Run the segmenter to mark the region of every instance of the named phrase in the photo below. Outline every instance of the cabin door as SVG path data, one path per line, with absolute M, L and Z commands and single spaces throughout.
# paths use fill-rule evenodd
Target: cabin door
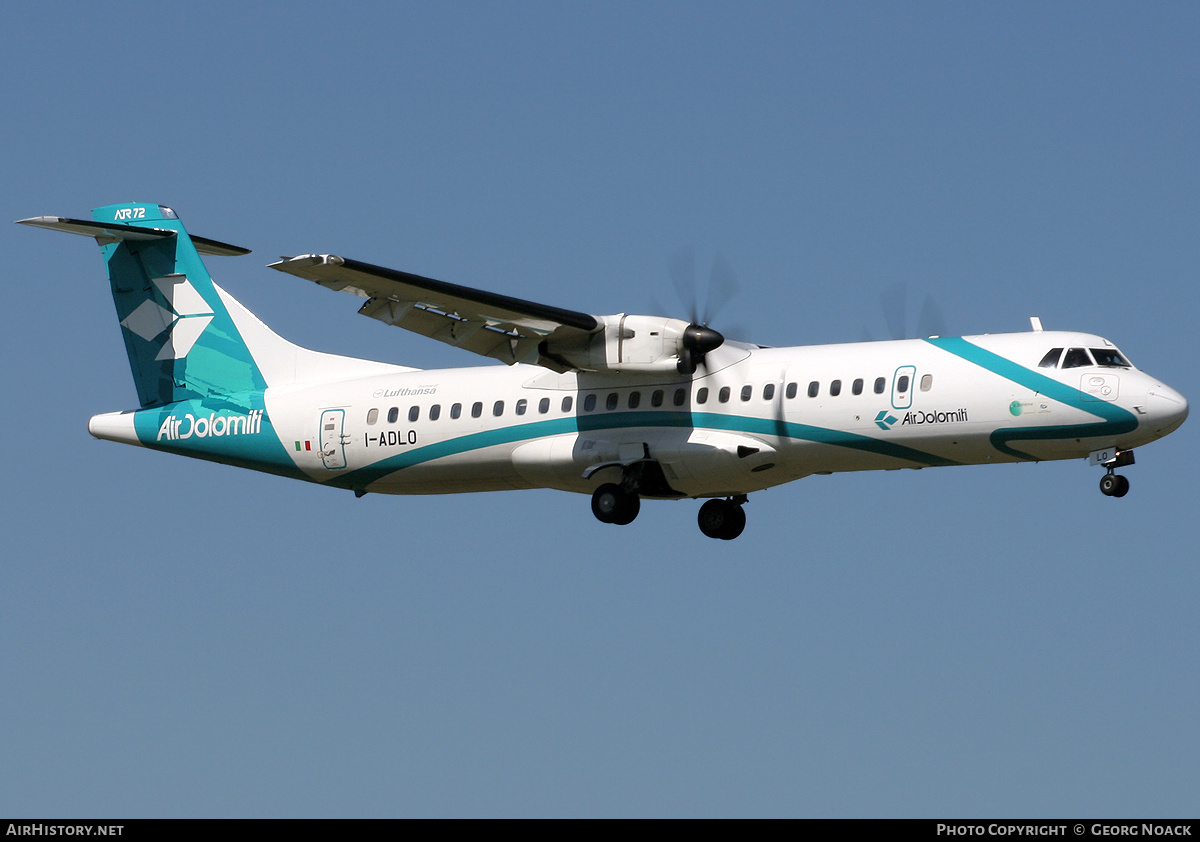
M 892 406 L 896 409 L 911 409 L 916 367 L 910 365 L 897 368 L 893 377 L 892 392 Z
M 345 409 L 328 409 L 321 412 L 319 437 L 320 447 L 320 456 L 325 467 L 332 470 L 346 468 L 345 447 L 348 437 L 344 429 Z

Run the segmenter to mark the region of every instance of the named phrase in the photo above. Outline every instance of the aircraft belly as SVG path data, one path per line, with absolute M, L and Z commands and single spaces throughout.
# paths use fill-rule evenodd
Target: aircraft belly
M 551 488 L 580 492 L 589 491 L 596 484 L 583 479 L 583 473 L 594 460 L 593 455 L 584 451 L 580 442 L 581 437 L 573 433 L 559 436 L 540 438 L 520 444 L 512 450 L 510 458 L 513 469 L 532 487 Z
M 452 454 L 405 466 L 384 476 L 368 485 L 367 490 L 380 493 L 407 494 L 459 493 L 482 491 L 528 489 L 537 486 L 529 482 L 512 467 L 511 445 L 498 445 L 465 453 Z

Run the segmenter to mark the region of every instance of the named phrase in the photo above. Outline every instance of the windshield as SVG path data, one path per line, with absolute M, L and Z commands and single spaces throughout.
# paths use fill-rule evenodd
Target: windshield
M 1131 367 L 1130 363 L 1115 349 L 1100 349 L 1092 348 L 1091 351 L 1097 365 L 1107 367 L 1123 367 L 1127 368 Z

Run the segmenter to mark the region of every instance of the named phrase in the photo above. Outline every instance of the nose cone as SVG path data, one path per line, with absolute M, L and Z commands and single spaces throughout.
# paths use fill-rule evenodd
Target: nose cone
M 1188 416 L 1189 408 L 1187 400 L 1178 392 L 1163 384 L 1156 383 L 1149 390 L 1149 405 L 1150 424 L 1157 435 L 1164 436 L 1178 428 Z

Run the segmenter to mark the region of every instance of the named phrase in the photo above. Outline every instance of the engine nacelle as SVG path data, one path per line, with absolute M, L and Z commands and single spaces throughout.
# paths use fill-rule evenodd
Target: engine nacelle
M 691 325 L 684 320 L 661 317 L 617 314 L 599 317 L 603 327 L 588 337 L 586 343 L 549 339 L 540 350 L 544 357 L 567 363 L 572 368 L 593 371 L 664 373 L 677 373 L 681 371 L 681 360 L 686 361 L 692 353 L 689 349 L 685 338 Z

